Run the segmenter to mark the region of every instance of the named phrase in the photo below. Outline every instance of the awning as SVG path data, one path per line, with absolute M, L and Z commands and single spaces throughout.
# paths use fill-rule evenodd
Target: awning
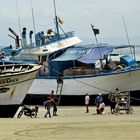
M 60 56 L 50 61 L 69 61 L 76 60 L 83 56 L 89 49 L 90 48 L 76 47 L 74 48 L 70 48 L 65 51 L 67 52 L 65 52 Z
M 91 63 L 95 63 L 97 60 L 102 59 L 103 59 L 105 54 L 107 55 L 111 53 L 113 50 L 113 49 L 107 46 L 103 46 L 99 47 L 76 47 L 67 49 L 66 52 L 65 52 L 60 56 L 50 61 L 70 61 L 75 60 L 85 63 L 89 64 Z
M 88 53 L 84 55 L 80 58 L 79 57 L 78 61 L 89 64 L 94 63 L 98 60 L 101 59 L 105 58 L 104 57 L 104 55 L 106 55 L 110 54 L 113 50 L 112 48 L 106 47 L 97 47 L 95 48 L 94 48 Z

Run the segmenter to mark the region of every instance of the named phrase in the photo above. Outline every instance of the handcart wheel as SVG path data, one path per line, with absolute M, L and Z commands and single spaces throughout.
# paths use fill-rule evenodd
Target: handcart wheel
M 132 114 L 134 113 L 134 111 L 132 107 L 129 107 L 129 113 Z

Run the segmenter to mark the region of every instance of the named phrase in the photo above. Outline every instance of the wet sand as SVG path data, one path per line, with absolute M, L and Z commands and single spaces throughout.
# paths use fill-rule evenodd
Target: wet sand
M 89 113 L 85 113 L 85 107 L 83 106 L 75 106 L 77 107 L 69 106 L 59 106 L 58 109 L 58 116 L 53 116 L 50 118 L 44 118 L 44 113 L 45 115 L 46 110 L 42 107 L 39 108 L 39 112 L 37 118 L 29 118 L 25 116 L 20 117 L 22 118 L 17 118 L 17 113 L 14 118 L 1 118 L 0 121 L 0 140 L 75 140 L 125 140 L 123 139 L 132 140 L 136 140 L 140 139 L 140 107 L 133 107 L 134 111 L 134 114 L 130 115 L 126 114 L 123 112 L 119 115 L 114 115 L 110 114 L 110 112 L 109 107 L 106 107 L 105 114 L 103 115 L 95 115 L 95 107 L 91 106 L 90 108 L 90 112 Z

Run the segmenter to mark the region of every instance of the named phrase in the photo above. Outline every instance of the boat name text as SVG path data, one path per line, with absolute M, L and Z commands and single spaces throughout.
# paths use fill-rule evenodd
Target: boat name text
M 0 79 L 0 84 L 3 84 L 16 82 L 20 79 L 16 78 L 6 78 L 4 79 Z

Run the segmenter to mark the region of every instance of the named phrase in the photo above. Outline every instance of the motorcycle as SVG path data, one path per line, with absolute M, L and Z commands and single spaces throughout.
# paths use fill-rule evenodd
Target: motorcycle
M 34 108 L 29 108 L 25 106 L 22 106 L 22 108 L 19 112 L 17 116 L 17 118 L 21 118 L 22 115 L 24 114 L 24 115 L 32 118 L 36 118 L 37 116 L 38 111 L 39 107 L 39 106 L 36 105 Z

